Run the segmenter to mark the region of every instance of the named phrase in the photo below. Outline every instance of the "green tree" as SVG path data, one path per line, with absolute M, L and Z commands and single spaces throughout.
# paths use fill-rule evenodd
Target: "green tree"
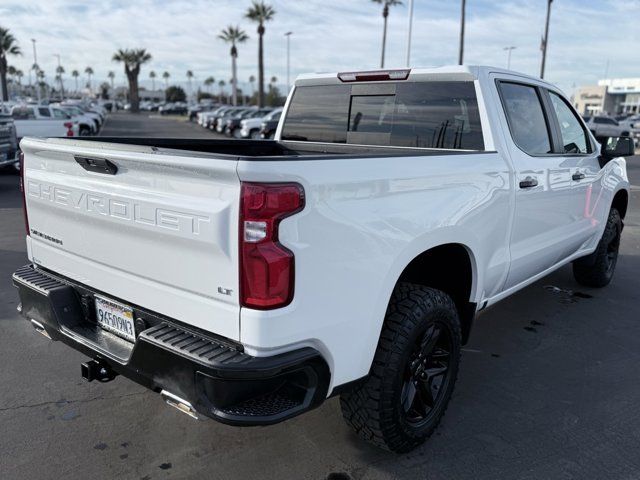
M 58 81 L 60 86 L 60 90 L 61 100 L 64 95 L 64 87 L 62 75 L 65 73 L 64 67 L 60 65 L 56 68 L 56 78 Z
M 191 70 L 187 70 L 186 75 L 189 87 L 189 100 L 191 103 L 191 98 L 193 95 L 192 84 L 192 80 L 194 77 L 194 75 L 192 71 Z
M 166 72 L 163 72 L 162 76 L 165 82 L 165 91 L 168 87 L 168 81 L 170 77 L 170 75 L 168 71 L 164 71 Z
M 78 92 L 78 79 L 79 75 L 80 75 L 78 70 L 74 69 L 71 73 L 71 74 L 75 81 L 75 91 Z
M 263 37 L 265 32 L 265 28 L 264 24 L 268 21 L 272 20 L 276 12 L 274 8 L 266 4 L 261 0 L 260 1 L 254 0 L 251 7 L 246 11 L 245 17 L 258 24 L 257 32 L 259 36 L 258 57 L 258 89 L 259 87 L 258 103 L 260 107 L 264 107 L 264 58 Z
M 219 101 L 221 104 L 223 100 L 222 99 L 224 95 L 224 88 L 226 84 L 227 83 L 223 80 L 221 80 L 218 82 L 219 90 Z
M 152 81 L 152 90 L 156 91 L 155 90 L 155 84 L 156 72 L 152 70 L 149 74 L 149 77 Z
M 107 76 L 109 79 L 111 85 L 111 89 L 115 92 L 114 85 L 115 72 L 111 71 L 109 71 L 107 75 Z M 114 94 L 115 96 L 115 93 Z
M 92 68 L 93 67 L 87 66 L 83 72 L 87 74 L 88 80 L 87 85 L 90 92 L 92 91 L 92 76 L 94 73 L 94 72 Z
M 21 55 L 21 51 L 14 36 L 6 29 L 0 27 L 0 85 L 2 92 L 2 100 L 8 101 L 7 77 L 8 65 L 8 56 L 10 55 L 14 56 Z
M 232 77 L 231 81 L 232 91 L 232 105 L 237 105 L 237 59 L 238 55 L 237 48 L 237 44 L 246 42 L 245 41 L 249 38 L 243 30 L 241 30 L 239 26 L 234 27 L 230 25 L 217 36 L 227 43 L 231 44 L 231 48 L 230 53 L 232 61 Z
M 389 11 L 389 6 L 402 5 L 402 0 L 371 0 L 375 3 L 383 5 L 383 10 L 382 14 L 384 21 L 383 34 L 382 45 L 381 64 L 381 68 L 384 68 L 385 58 L 386 41 L 387 33 L 387 26 Z
M 186 101 L 186 94 L 184 90 L 179 86 L 171 86 L 166 89 L 166 100 L 169 102 L 182 102 Z
M 138 78 L 140 71 L 142 65 L 150 61 L 153 56 L 144 49 L 119 49 L 113 56 L 113 61 L 119 62 L 124 64 L 125 74 L 127 78 L 129 86 L 129 98 L 131 105 L 131 111 L 135 113 L 139 111 L 139 93 Z
M 108 82 L 102 82 L 100 86 L 100 92 L 101 98 L 105 100 L 109 99 L 109 90 L 110 86 Z
M 207 90 L 210 94 L 210 88 L 215 82 L 215 81 L 214 77 L 210 76 L 204 80 L 204 84 L 207 88 Z

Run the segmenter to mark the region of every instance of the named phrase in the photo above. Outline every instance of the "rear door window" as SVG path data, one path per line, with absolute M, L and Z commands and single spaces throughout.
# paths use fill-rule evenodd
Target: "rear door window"
M 503 105 L 507 118 L 510 131 L 515 144 L 528 155 L 541 155 L 553 153 L 548 126 L 537 90 L 534 86 L 508 82 L 500 82 L 499 87 Z
M 338 143 L 430 148 L 484 150 L 484 143 L 474 84 L 466 81 L 428 82 L 418 82 L 342 85 L 297 87 L 283 126 L 282 139 Z

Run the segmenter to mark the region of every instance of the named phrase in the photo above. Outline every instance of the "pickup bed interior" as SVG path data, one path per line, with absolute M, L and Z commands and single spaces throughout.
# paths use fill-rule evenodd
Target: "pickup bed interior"
M 333 158 L 345 158 L 368 157 L 458 155 L 464 154 L 495 153 L 486 151 L 434 148 L 415 148 L 405 147 L 360 145 L 339 143 L 315 143 L 303 141 L 243 140 L 232 140 L 173 138 L 103 137 L 94 138 L 76 137 L 73 141 L 85 141 L 147 146 L 157 149 L 165 149 L 209 153 L 218 156 L 227 157 L 231 160 L 249 160 L 254 161 L 285 160 L 287 156 L 292 160 L 309 160 Z

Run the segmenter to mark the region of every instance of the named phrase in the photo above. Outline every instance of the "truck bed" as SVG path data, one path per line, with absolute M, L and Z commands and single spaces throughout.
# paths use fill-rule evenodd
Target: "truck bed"
M 455 155 L 475 153 L 483 153 L 473 150 L 412 148 L 346 144 L 334 144 L 297 141 L 249 140 L 239 140 L 235 139 L 225 140 L 211 139 L 211 140 L 180 138 L 105 137 L 93 138 L 79 137 L 72 140 L 73 142 L 80 140 L 84 142 L 147 146 L 159 149 L 166 149 L 215 154 L 217 158 L 227 156 L 233 160 L 262 160 L 266 161 L 281 160 L 313 160 L 323 158 L 347 158 L 370 157 Z M 67 139 L 61 138 L 55 141 L 70 141 Z

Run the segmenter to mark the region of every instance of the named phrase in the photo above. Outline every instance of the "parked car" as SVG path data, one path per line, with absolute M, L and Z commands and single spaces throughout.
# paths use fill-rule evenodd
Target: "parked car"
M 624 157 L 634 151 L 629 137 L 610 138 L 600 146 L 560 90 L 543 80 L 490 67 L 454 67 L 304 75 L 297 79 L 273 141 L 142 139 L 22 139 L 22 178 L 29 263 L 12 274 L 21 299 L 19 310 L 36 331 L 89 355 L 81 370 L 85 380 L 110 381 L 119 373 L 159 393 L 167 404 L 192 417 L 209 417 L 235 426 L 268 425 L 305 413 L 337 394 L 346 422 L 364 439 L 395 452 L 407 452 L 423 442 L 435 431 L 451 398 L 460 365 L 461 348 L 468 339 L 476 314 L 570 262 L 577 282 L 594 288 L 607 286 L 614 274 L 630 189 Z
M 94 126 L 96 131 L 99 131 L 105 121 L 106 115 L 99 111 L 90 108 L 80 103 L 74 103 L 64 102 L 59 105 L 72 115 L 86 116 L 92 119 Z
M 234 112 L 225 117 L 222 122 L 218 124 L 218 133 L 223 133 L 227 135 L 231 135 L 229 128 L 231 127 L 236 128 L 240 126 L 240 120 L 245 117 L 250 115 L 258 111 L 258 107 L 250 107 L 248 108 L 243 108 Z
M 0 113 L 0 169 L 8 168 L 12 168 L 18 163 L 18 144 L 16 131 L 13 119 L 8 113 Z
M 80 136 L 96 135 L 99 131 L 100 124 L 93 115 L 89 115 L 75 107 L 62 105 L 59 104 L 49 105 L 50 117 L 57 118 L 63 118 L 67 117 L 78 123 L 79 131 Z M 43 107 L 40 107 L 39 110 L 42 110 L 42 113 L 46 113 Z
M 252 109 L 246 110 L 231 116 L 232 117 L 227 118 L 225 128 L 225 133 L 229 136 L 240 138 L 241 123 L 244 119 L 263 118 L 267 114 L 272 111 L 272 108 L 265 108 L 261 109 Z
M 274 121 L 278 121 L 283 110 L 283 107 L 274 109 L 263 117 L 256 117 L 244 119 L 240 122 L 241 126 L 240 131 L 240 137 L 243 138 L 260 139 L 260 130 L 262 122 Z
M 273 118 L 262 122 L 260 128 L 259 134 L 261 139 L 273 139 L 275 136 L 276 130 L 278 126 L 280 115 Z
M 159 113 L 162 115 L 172 114 L 177 115 L 186 115 L 188 110 L 187 104 L 183 102 L 176 102 L 174 103 L 168 103 L 158 108 Z
M 630 131 L 630 135 L 634 138 L 634 141 L 637 147 L 640 147 L 640 115 L 628 115 L 624 119 L 617 121 L 623 129 Z
M 235 107 L 231 107 L 223 113 L 219 115 L 215 118 L 215 127 L 211 128 L 218 133 L 222 134 L 226 133 L 226 121 L 236 115 L 238 115 L 248 111 L 255 111 L 258 107 L 241 107 L 237 106 Z
M 598 115 L 588 116 L 583 118 L 589 129 L 598 140 L 610 137 L 621 136 L 630 136 L 630 129 L 622 127 L 616 120 L 610 117 Z
M 79 124 L 75 122 L 67 115 L 63 118 L 54 118 L 42 116 L 42 112 L 49 111 L 49 106 L 26 105 L 12 107 L 11 112 L 18 140 L 26 136 L 33 137 L 56 137 L 63 136 L 72 137 L 79 136 Z

